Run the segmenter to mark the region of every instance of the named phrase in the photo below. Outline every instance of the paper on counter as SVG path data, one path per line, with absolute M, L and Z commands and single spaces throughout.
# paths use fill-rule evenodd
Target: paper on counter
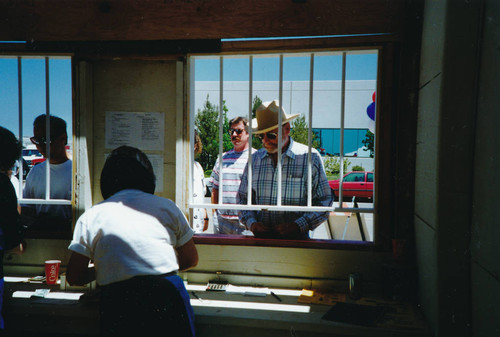
M 259 287 L 237 286 L 236 286 L 229 284 L 226 289 L 226 293 L 229 294 L 237 294 L 249 296 L 261 296 L 263 297 L 269 294 L 270 294 L 270 290 L 267 288 Z

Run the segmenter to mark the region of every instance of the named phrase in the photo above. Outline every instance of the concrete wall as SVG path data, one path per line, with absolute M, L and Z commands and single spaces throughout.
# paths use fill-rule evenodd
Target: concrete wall
M 157 176 L 157 181 L 163 181 L 163 186 L 157 186 L 157 190 L 163 191 L 159 195 L 175 200 L 175 193 L 176 183 L 175 178 L 176 154 L 176 109 L 177 99 L 182 98 L 176 96 L 176 62 L 144 61 L 101 61 L 93 63 L 93 82 L 94 108 L 93 125 L 94 129 L 93 148 L 93 169 L 94 174 L 93 189 L 93 203 L 102 200 L 99 185 L 99 179 L 105 159 L 105 155 L 110 153 L 112 148 L 105 148 L 105 134 L 110 131 L 105 129 L 105 116 L 107 111 L 122 112 L 160 112 L 164 114 L 164 149 L 153 153 L 163 156 L 163 176 L 161 180 Z M 139 147 L 136 143 L 128 145 Z
M 425 5 L 421 56 L 419 106 L 417 132 L 415 202 L 415 231 L 419 277 L 419 290 L 422 307 L 430 324 L 435 329 L 437 325 L 438 310 L 437 263 L 437 238 L 438 214 L 437 207 L 439 160 L 438 152 L 440 119 L 439 119 L 442 65 L 444 33 L 442 18 L 444 14 L 444 2 L 432 2 Z
M 499 238 L 499 228 L 495 226 L 494 205 L 498 205 L 498 179 L 494 170 L 500 160 L 496 148 L 498 137 L 497 128 L 500 124 L 497 110 L 499 84 L 498 53 L 500 7 L 496 1 L 425 1 L 421 62 L 416 172 L 415 223 L 419 280 L 420 301 L 428 320 L 437 336 L 499 336 L 498 317 L 499 283 L 498 244 L 494 241 Z
M 477 112 L 473 182 L 474 190 L 473 195 L 474 199 L 471 226 L 471 246 L 472 320 L 473 336 L 479 337 L 494 336 L 500 336 L 500 308 L 498 304 L 500 300 L 500 264 L 498 260 L 500 253 L 500 222 L 498 208 L 499 203 L 500 179 L 498 172 L 500 165 L 500 152 L 498 148 L 500 137 L 498 130 L 500 126 L 500 114 L 498 110 L 500 106 L 500 2 L 493 0 L 486 0 L 484 8 L 480 49 L 480 62 L 478 72 L 478 81 Z

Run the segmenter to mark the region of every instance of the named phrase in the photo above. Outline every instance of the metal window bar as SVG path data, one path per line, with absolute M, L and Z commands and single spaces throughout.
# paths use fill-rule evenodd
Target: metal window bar
M 374 154 L 376 154 L 376 146 L 377 148 L 376 135 L 377 135 L 376 128 L 378 116 L 378 110 L 379 112 L 378 105 L 378 88 L 380 88 L 378 80 L 377 81 L 375 99 L 375 114 L 374 116 L 375 128 L 373 144 L 374 148 Z M 375 198 L 376 186 L 375 182 L 376 180 L 376 172 L 374 169 L 373 176 L 373 196 L 374 196 L 372 200 L 373 202 L 373 208 L 375 209 L 377 205 L 377 199 Z M 381 53 L 377 52 L 377 73 L 376 78 L 378 78 L 378 76 L 379 70 L 381 66 L 380 59 L 380 54 Z
M 195 110 L 194 106 L 195 102 L 193 93 L 194 93 L 193 87 L 192 83 L 194 83 L 194 77 L 195 63 L 188 60 L 189 67 L 190 89 L 191 94 L 190 99 L 190 119 L 192 127 L 189 128 L 189 139 L 192 140 L 188 143 L 191 145 L 189 149 L 190 159 L 190 164 L 188 170 L 190 179 L 188 181 L 189 191 L 192 191 L 188 195 L 188 204 L 193 204 L 194 202 L 193 198 L 194 184 L 194 177 L 195 155 L 194 151 L 195 139 L 194 135 L 195 133 Z
M 345 91 L 346 69 L 346 52 L 342 52 L 342 68 L 341 91 L 341 103 L 340 126 L 340 154 L 339 159 L 340 163 L 339 172 L 340 177 L 339 186 L 339 207 L 342 207 L 343 203 L 343 187 L 344 165 L 344 138 L 345 116 Z
M 40 204 L 61 205 L 71 205 L 71 200 L 61 199 L 51 199 L 50 196 L 50 126 L 50 91 L 49 86 L 50 82 L 49 71 L 49 57 L 44 57 L 45 67 L 45 82 L 46 90 L 45 94 L 46 98 L 46 114 L 47 118 L 46 127 L 47 152 L 46 167 L 46 184 L 45 199 L 24 199 L 22 196 L 22 190 L 23 182 L 22 171 L 23 165 L 21 159 L 20 183 L 20 192 L 21 196 L 18 201 L 23 204 L 29 204 L 36 205 Z M 22 137 L 23 133 L 22 128 L 23 117 L 22 88 L 22 58 L 17 56 L 18 64 L 18 76 L 19 116 L 19 136 L 21 145 L 23 141 Z
M 190 120 L 193 127 L 189 127 L 189 135 L 190 143 L 189 141 L 190 146 L 189 151 L 190 164 L 188 167 L 188 175 L 190 178 L 187 183 L 188 183 L 188 189 L 192 192 L 188 194 L 188 204 L 194 204 L 194 198 L 193 200 L 194 190 L 194 178 L 195 156 L 194 149 L 195 143 L 195 139 L 194 135 L 195 133 L 195 129 L 194 125 L 195 117 L 194 109 L 192 106 L 190 109 Z M 191 105 L 195 102 L 191 99 Z
M 282 206 L 282 118 L 281 109 L 283 109 L 283 54 L 279 54 L 279 106 L 280 110 L 278 114 L 278 145 L 277 166 L 278 177 L 277 198 L 277 206 Z
M 219 63 L 220 68 L 219 71 L 219 113 L 219 157 L 218 155 L 219 160 L 218 165 L 219 163 L 219 184 L 218 203 L 223 205 L 223 144 L 223 125 L 224 127 L 223 104 L 223 58 L 221 55 Z
M 247 190 L 248 191 L 247 198 L 247 204 L 251 206 L 252 198 L 252 177 L 253 179 L 252 170 L 253 161 L 252 158 L 252 152 L 253 144 L 252 146 L 253 134 L 253 125 L 252 121 L 253 121 L 252 115 L 253 101 L 253 57 L 251 54 L 249 57 L 249 97 L 248 128 L 249 136 L 248 157 L 247 174 L 248 178 L 247 183 L 248 183 Z
M 46 182 L 45 199 L 48 200 L 50 199 L 50 165 L 51 153 L 50 149 L 51 137 L 50 128 L 51 124 L 50 119 L 50 93 L 49 70 L 49 62 L 48 57 L 45 57 L 45 77 L 46 109 L 46 151 L 47 155 L 46 162 Z
M 307 181 L 308 185 L 307 202 L 307 207 L 312 207 L 312 146 L 312 120 L 313 116 L 312 112 L 313 108 L 314 76 L 314 53 L 310 53 L 310 67 L 309 90 L 309 114 L 308 118 L 309 122 L 308 135 L 308 172 Z
M 22 146 L 23 143 L 23 133 L 22 129 L 23 123 L 23 116 L 22 93 L 22 66 L 21 57 L 17 56 L 18 78 L 18 109 L 19 131 L 19 141 Z M 23 185 L 23 179 L 24 165 L 23 160 L 20 160 L 19 188 L 21 198 L 22 197 Z

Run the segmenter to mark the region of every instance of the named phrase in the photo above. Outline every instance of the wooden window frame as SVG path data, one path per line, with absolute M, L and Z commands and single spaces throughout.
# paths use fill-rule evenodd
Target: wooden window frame
M 18 110 L 19 130 L 19 140 L 22 145 L 23 139 L 23 125 L 24 114 L 22 102 L 23 92 L 22 77 L 22 59 L 37 59 L 44 60 L 45 74 L 45 83 L 46 87 L 45 92 L 45 115 L 48 117 L 53 115 L 50 110 L 50 77 L 49 73 L 50 67 L 49 63 L 50 59 L 65 58 L 72 59 L 72 55 L 46 54 L 48 53 L 32 54 L 9 54 L 1 54 L 2 57 L 7 58 L 17 59 L 18 81 L 18 96 L 19 104 Z M 50 184 L 44 199 L 35 199 L 31 198 L 25 199 L 22 193 L 22 185 L 25 180 L 22 176 L 19 180 L 20 188 L 20 195 L 18 199 L 18 204 L 34 205 L 43 204 L 71 206 L 73 215 L 74 214 L 75 202 L 75 156 L 73 155 L 71 159 L 73 163 L 72 177 L 72 187 L 71 200 L 59 199 L 52 199 L 49 194 L 50 192 Z M 74 215 L 71 222 L 71 228 L 68 232 L 44 231 L 35 231 L 28 228 L 25 235 L 26 238 L 35 239 L 68 239 L 72 237 L 72 233 L 75 220 Z M 69 137 L 73 137 L 74 133 L 74 114 L 72 110 L 72 118 Z M 47 122 L 46 133 L 50 140 L 50 127 Z M 50 177 L 47 173 L 45 178 L 50 183 Z M 50 163 L 47 164 L 47 172 L 50 170 Z M 21 162 L 20 170 L 22 171 L 23 167 L 23 163 Z M 73 83 L 73 78 L 70 82 Z

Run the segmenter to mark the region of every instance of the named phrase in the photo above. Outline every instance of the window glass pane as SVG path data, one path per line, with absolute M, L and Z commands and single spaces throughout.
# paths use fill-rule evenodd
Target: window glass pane
M 374 139 L 375 127 L 375 107 L 377 80 L 377 70 L 378 54 L 375 52 L 348 52 L 346 55 L 346 73 L 345 120 L 344 141 L 345 171 L 364 171 L 373 172 L 375 165 Z M 372 207 L 373 197 L 373 184 L 365 185 L 352 188 L 344 194 L 348 198 L 355 196 L 360 200 L 359 207 Z
M 344 182 L 352 182 L 363 181 L 364 179 L 364 174 L 360 173 L 351 173 L 344 176 Z
M 291 134 L 294 141 L 308 145 L 308 131 L 312 127 L 311 146 L 321 154 L 328 180 L 332 188 L 337 180 L 336 196 L 338 196 L 341 183 L 350 182 L 340 175 L 359 170 L 360 174 L 346 176 L 354 182 L 365 182 L 365 171 L 370 171 L 371 184 L 364 186 L 362 192 L 357 189 L 344 194 L 345 201 L 335 207 L 354 207 L 349 202 L 353 196 L 363 198 L 356 206 L 372 210 L 374 153 L 372 132 L 370 141 L 370 130 L 375 131 L 374 101 L 377 84 L 377 51 L 345 52 L 345 58 L 342 52 L 283 53 L 281 90 L 280 94 L 280 54 L 231 55 L 223 56 L 223 108 L 224 127 L 222 152 L 226 153 L 234 147 L 230 137 L 237 134 L 233 130 L 230 136 L 227 130 L 237 128 L 227 123 L 236 116 L 248 117 L 249 106 L 254 109 L 262 102 L 281 99 L 283 108 L 288 115 L 300 115 L 291 124 Z M 218 169 L 214 167 L 218 154 L 217 150 L 211 157 L 206 152 L 221 148 L 218 132 L 219 124 L 218 116 L 212 118 L 211 122 L 203 124 L 199 121 L 211 109 L 218 112 L 220 104 L 220 57 L 192 57 L 195 73 L 193 86 L 195 117 L 194 127 L 201 136 L 204 149 L 195 159 L 202 164 L 209 190 L 213 188 L 214 180 L 220 179 Z M 217 223 L 219 217 L 211 212 L 218 207 L 208 204 L 215 201 L 208 194 L 204 199 L 210 220 L 209 230 L 202 233 L 222 233 Z M 311 237 L 325 239 L 338 238 L 332 235 L 330 224 L 326 221 L 319 234 L 312 233 Z M 263 146 L 261 140 L 253 136 L 252 147 L 257 150 Z M 227 174 L 222 183 L 233 174 L 222 167 L 222 175 Z M 227 213 L 236 214 L 235 207 L 228 207 Z M 216 199 L 216 203 L 220 200 L 229 205 L 230 199 Z M 216 182 L 216 192 L 219 196 L 220 183 Z M 252 71 L 252 80 L 250 81 L 250 64 Z M 369 225 L 373 228 L 373 219 Z M 311 108 L 312 120 L 309 115 Z M 247 233 L 236 234 L 251 235 Z

